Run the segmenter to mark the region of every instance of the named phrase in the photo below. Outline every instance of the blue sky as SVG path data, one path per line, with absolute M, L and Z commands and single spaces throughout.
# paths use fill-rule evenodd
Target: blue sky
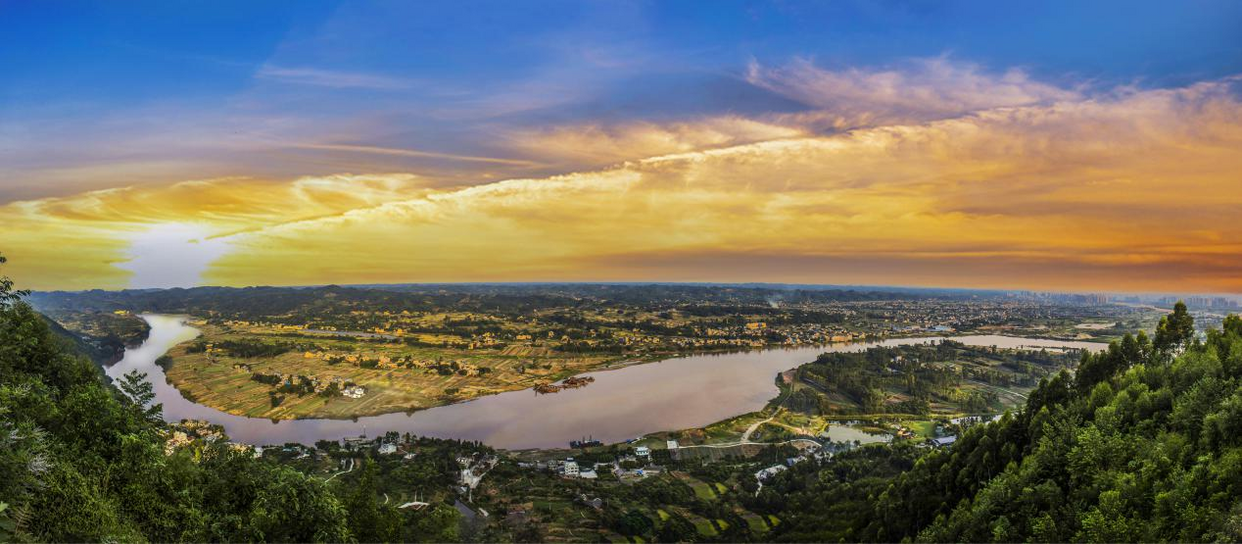
M 1038 75 L 1055 76 L 1067 74 L 1110 80 L 1140 79 L 1162 84 L 1216 77 L 1242 70 L 1237 26 L 1242 20 L 1242 5 L 1236 2 L 625 2 L 381 2 L 353 3 L 310 1 L 292 3 L 172 2 L 7 2 L 0 4 L 5 41 L 1 49 L 9 81 L 4 87 L 6 102 L 91 98 L 119 106 L 174 94 L 208 98 L 245 89 L 260 66 L 274 59 L 299 66 L 409 76 L 467 85 L 518 78 L 579 53 L 598 52 L 602 62 L 668 63 L 707 70 L 735 70 L 749 58 L 779 62 L 791 56 L 810 56 L 831 63 L 879 65 L 903 58 L 948 53 L 990 66 L 1025 66 Z
M 364 161 L 339 150 L 329 153 L 285 145 L 296 135 L 321 144 L 413 149 L 434 154 L 514 158 L 494 134 L 521 127 L 645 120 L 661 122 L 705 115 L 797 112 L 806 105 L 749 83 L 742 76 L 750 62 L 776 67 L 801 58 L 826 68 L 899 66 L 908 60 L 943 56 L 998 72 L 1015 68 L 1055 85 L 1172 87 L 1242 72 L 1241 2 L 506 2 L 6 2 L 0 3 L 0 62 L 6 67 L 0 95 L 1 174 L 0 200 L 31 198 L 120 183 L 151 183 L 177 176 L 263 175 L 292 176 L 343 170 L 414 170 L 453 183 L 540 174 L 594 165 L 561 164 L 514 170 L 495 163 L 426 156 L 368 155 Z M 268 143 L 278 148 L 265 157 L 254 151 Z

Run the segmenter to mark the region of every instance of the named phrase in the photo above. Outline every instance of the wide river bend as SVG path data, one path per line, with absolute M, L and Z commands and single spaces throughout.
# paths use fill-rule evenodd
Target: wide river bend
M 390 431 L 433 437 L 477 440 L 501 449 L 563 448 L 572 440 L 590 436 L 610 444 L 653 432 L 698 427 L 759 409 L 779 393 L 775 383 L 775 374 L 813 360 L 822 352 L 859 352 L 873 346 L 891 346 L 932 342 L 941 338 L 890 339 L 878 342 L 792 348 L 777 348 L 746 352 L 681 357 L 584 374 L 596 378 L 589 386 L 548 395 L 536 395 L 531 389 L 508 392 L 407 414 L 403 412 L 347 420 L 309 419 L 276 421 L 233 415 L 186 400 L 167 380 L 155 360 L 177 344 L 196 338 L 200 331 L 186 324 L 184 316 L 142 315 L 151 326 L 149 338 L 137 348 L 127 350 L 123 359 L 106 370 L 113 379 L 135 369 L 146 373 L 167 420 L 201 419 L 222 425 L 232 440 L 252 444 L 313 443 L 320 439 L 337 440 L 366 432 L 370 437 Z M 957 341 L 972 345 L 1007 347 L 1103 349 L 1104 344 L 988 335 L 952 337 Z

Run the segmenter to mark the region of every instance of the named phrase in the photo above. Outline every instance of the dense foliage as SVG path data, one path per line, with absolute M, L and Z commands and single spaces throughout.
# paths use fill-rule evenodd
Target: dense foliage
M 94 364 L 76 351 L 71 340 L 54 334 L 44 319 L 23 302 L 6 279 L 0 279 L 0 541 L 336 541 L 388 539 L 438 540 L 455 535 L 456 519 L 440 506 L 424 513 L 401 512 L 377 502 L 375 488 L 365 479 L 348 488 L 333 485 L 284 465 L 256 459 L 248 450 L 225 443 L 206 443 L 195 449 L 165 450 L 166 425 L 161 421 L 159 406 L 150 406 L 151 386 L 134 377 L 119 382 L 120 391 L 110 386 Z
M 789 541 L 1094 541 L 1242 541 L 1242 319 L 1232 315 L 1200 341 L 1182 304 L 1158 328 L 1155 342 L 1143 336 L 1127 337 L 1099 355 L 1085 355 L 1076 376 L 1064 372 L 1041 383 L 1022 411 L 967 431 L 952 448 L 920 455 L 911 447 L 869 448 L 844 454 L 820 466 L 799 467 L 782 474 L 755 499 L 755 507 L 789 516 L 777 537 Z
M 822 354 L 814 361 L 798 368 L 797 378 L 822 394 L 806 389 L 799 390 L 788 399 L 787 406 L 808 413 L 864 414 L 887 413 L 928 415 L 931 402 L 958 407 L 968 413 L 985 413 L 1000 406 L 995 392 L 987 389 L 965 392 L 961 386 L 966 382 L 975 382 L 1002 387 L 1035 386 L 1038 380 L 1072 364 L 1076 358 L 1070 353 L 969 346 L 949 339 L 938 343 L 887 347 L 873 347 L 861 352 L 831 352 Z M 885 405 L 885 399 L 894 394 L 902 395 L 909 400 Z

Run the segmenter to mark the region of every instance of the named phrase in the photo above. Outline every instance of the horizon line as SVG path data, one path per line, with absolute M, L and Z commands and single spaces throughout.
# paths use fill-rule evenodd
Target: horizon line
M 284 285 L 273 284 L 238 286 L 218 285 L 199 285 L 187 287 L 130 287 L 118 289 L 97 288 L 72 290 L 60 289 L 30 289 L 29 293 L 82 293 L 98 291 L 109 292 L 186 290 L 211 288 L 222 289 L 254 289 L 263 288 L 286 289 L 312 289 L 329 287 L 358 288 L 372 288 L 406 286 L 565 286 L 583 285 L 606 286 L 679 286 L 768 288 L 774 290 L 778 288 L 812 288 L 822 290 L 916 291 L 962 292 L 1003 294 L 1018 293 L 1073 295 L 1206 297 L 1214 297 L 1242 300 L 1242 294 L 1228 293 L 1192 293 L 1137 291 L 1065 291 L 1024 288 L 986 288 L 900 285 L 772 282 L 661 281 L 657 280 L 605 281 L 588 280 L 570 281 L 546 280 L 542 281 L 465 281 L 417 282 L 357 283 L 290 284 Z

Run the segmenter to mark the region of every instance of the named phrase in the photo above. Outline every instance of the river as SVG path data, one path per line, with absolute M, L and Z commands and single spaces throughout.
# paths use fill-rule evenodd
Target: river
M 222 425 L 233 440 L 252 444 L 313 443 L 320 439 L 337 440 L 366 432 L 369 437 L 392 431 L 432 437 L 477 440 L 501 449 L 565 448 L 570 440 L 592 437 L 610 444 L 658 431 L 698 427 L 759 409 L 778 394 L 775 374 L 813 360 L 822 352 L 857 352 L 873 346 L 890 346 L 932 342 L 940 338 L 892 339 L 878 342 L 770 349 L 748 352 L 681 357 L 584 374 L 596 378 L 589 386 L 548 395 L 535 395 L 531 389 L 508 392 L 407 414 L 395 413 L 347 420 L 313 419 L 272 421 L 234 415 L 188 401 L 165 378 L 155 360 L 177 344 L 196 338 L 200 331 L 185 323 L 185 317 L 148 314 L 142 316 L 151 326 L 150 337 L 140 346 L 126 351 L 123 359 L 106 370 L 113 379 L 135 369 L 146 373 L 167 420 L 201 419 Z M 952 337 L 957 341 L 973 345 L 1006 347 L 1103 349 L 1104 344 L 986 335 Z

